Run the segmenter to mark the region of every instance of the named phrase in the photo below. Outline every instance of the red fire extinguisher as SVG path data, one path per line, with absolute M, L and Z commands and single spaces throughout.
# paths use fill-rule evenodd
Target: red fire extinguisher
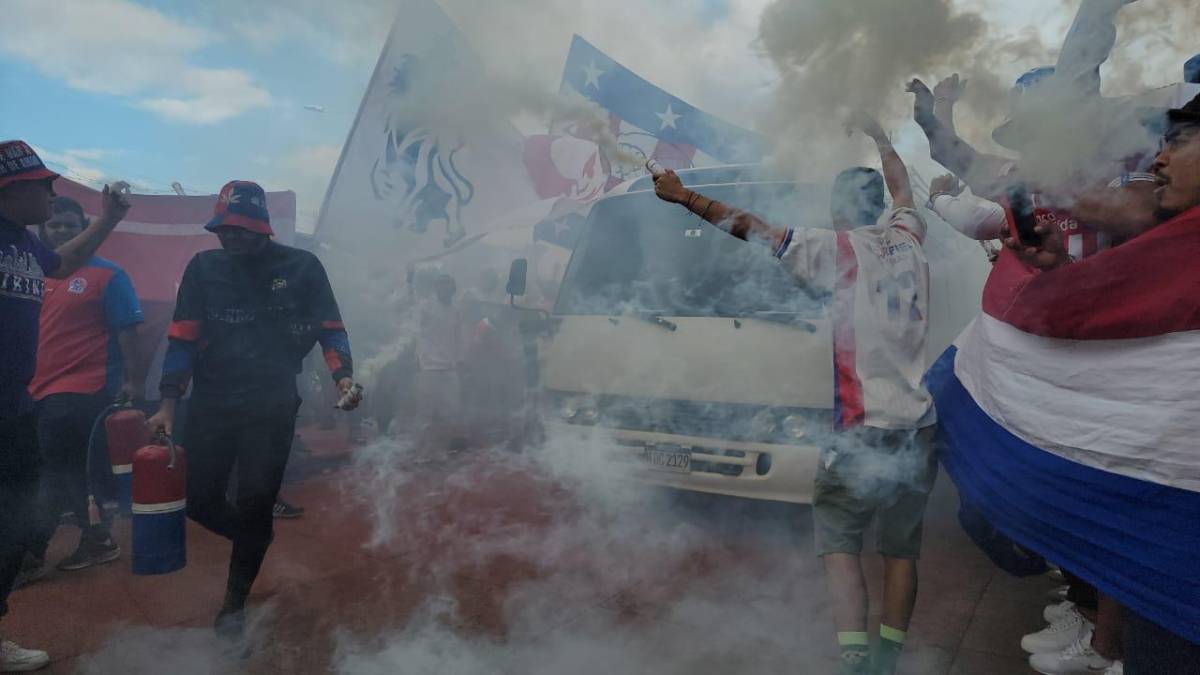
M 115 481 L 118 487 L 118 501 L 121 513 L 130 514 L 131 504 L 131 486 L 133 459 L 134 453 L 140 448 L 149 444 L 151 440 L 150 434 L 145 425 L 146 417 L 142 411 L 129 406 L 109 408 L 116 411 L 108 415 L 104 422 L 108 449 L 108 453 Z
M 162 434 L 156 442 L 143 446 L 135 452 L 132 459 L 132 543 L 133 547 L 132 562 L 133 573 L 139 575 L 152 575 L 170 573 L 186 566 L 186 456 L 182 447 L 176 446 L 168 435 Z

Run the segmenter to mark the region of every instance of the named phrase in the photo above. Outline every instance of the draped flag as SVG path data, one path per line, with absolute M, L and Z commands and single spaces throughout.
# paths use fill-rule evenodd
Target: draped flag
M 398 251 L 401 260 L 410 260 L 449 249 L 467 237 L 481 233 L 489 221 L 537 200 L 522 164 L 522 135 L 489 100 L 490 87 L 480 60 L 434 0 L 403 0 L 337 164 L 318 221 L 315 236 L 324 242 L 354 250 L 368 243 L 374 248 Z
M 1200 466 L 1200 265 L 1200 208 L 1196 208 L 1120 246 L 1044 274 L 1026 268 L 1006 250 L 990 275 L 983 296 L 983 312 L 928 373 L 947 450 L 943 460 L 963 499 L 1013 540 L 1081 576 L 1133 611 L 1194 642 L 1200 642 Z

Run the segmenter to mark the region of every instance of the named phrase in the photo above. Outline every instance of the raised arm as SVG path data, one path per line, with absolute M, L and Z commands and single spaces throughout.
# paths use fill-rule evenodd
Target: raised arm
M 934 115 L 950 134 L 957 136 L 957 132 L 954 121 L 954 109 L 957 102 L 961 97 L 967 85 L 967 80 L 960 78 L 959 74 L 955 73 L 939 82 L 933 89 L 934 101 Z
M 116 183 L 112 187 L 105 185 L 102 195 L 102 214 L 80 234 L 56 249 L 56 253 L 60 256 L 62 262 L 58 268 L 49 274 L 52 278 L 62 279 L 68 277 L 80 268 L 92 257 L 108 236 L 129 211 L 130 205 L 122 192 L 128 186 L 124 183 Z
M 936 214 L 962 234 L 977 240 L 988 240 L 1002 238 L 1007 230 L 1007 219 L 1004 209 L 998 203 L 963 193 L 962 187 L 957 178 L 951 175 L 935 177 L 930 186 L 929 206 Z
M 1011 161 L 999 156 L 980 153 L 958 136 L 953 129 L 942 122 L 935 113 L 936 101 L 933 93 L 920 79 L 914 79 L 907 86 L 907 91 L 914 94 L 914 119 L 924 132 L 929 141 L 931 158 L 963 180 L 979 196 L 992 196 L 1000 194 L 1006 169 L 1011 166 Z
M 787 229 L 774 226 L 751 213 L 730 207 L 716 200 L 711 199 L 684 187 L 674 170 L 654 174 L 655 191 L 657 196 L 664 201 L 680 204 L 706 221 L 738 238 L 767 246 L 773 251 L 779 250 L 787 233 Z
M 889 138 L 877 120 L 868 113 L 859 111 L 852 114 L 845 124 L 848 135 L 859 130 L 874 141 L 881 158 L 883 175 L 895 208 L 915 208 L 910 179 L 906 166 L 894 148 Z

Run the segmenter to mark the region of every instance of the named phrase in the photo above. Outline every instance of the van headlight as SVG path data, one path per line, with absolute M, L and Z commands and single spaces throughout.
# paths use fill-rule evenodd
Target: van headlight
M 780 425 L 784 435 L 791 440 L 799 440 L 805 437 L 807 432 L 807 423 L 806 419 L 798 415 L 789 415 L 784 417 Z
M 581 399 L 577 398 L 566 398 L 561 401 L 559 408 L 559 412 L 561 417 L 564 421 L 571 422 L 578 413 Z
M 756 439 L 764 439 L 769 438 L 775 435 L 778 429 L 777 417 L 775 412 L 770 409 L 759 411 L 751 420 L 750 425 L 750 431 Z
M 599 410 L 594 401 L 584 397 L 570 397 L 563 400 L 559 412 L 563 420 L 572 424 L 595 425 L 599 418 Z

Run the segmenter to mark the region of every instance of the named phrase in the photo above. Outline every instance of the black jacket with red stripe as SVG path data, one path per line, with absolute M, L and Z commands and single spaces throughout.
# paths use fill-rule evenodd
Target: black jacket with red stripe
M 262 253 L 239 258 L 219 249 L 198 253 L 187 265 L 178 292 L 160 388 L 164 398 L 181 398 L 190 380 L 194 380 L 193 398 L 229 398 L 295 392 L 295 376 L 300 372 L 303 359 L 319 341 L 335 381 L 352 375 L 352 360 L 349 343 L 325 269 L 317 257 L 310 252 L 270 242 Z

